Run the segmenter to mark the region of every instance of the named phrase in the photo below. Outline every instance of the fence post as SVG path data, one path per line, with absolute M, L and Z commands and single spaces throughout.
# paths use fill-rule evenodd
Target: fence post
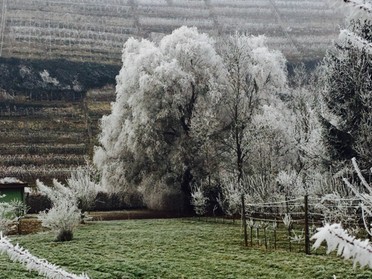
M 290 223 L 289 223 L 287 228 L 288 232 L 288 245 L 290 253 L 292 251 L 291 238 L 291 228 L 292 224 Z M 287 195 L 285 196 L 286 210 L 287 216 L 291 216 L 289 214 L 289 204 L 288 197 Z
M 242 208 L 241 213 L 242 223 L 244 230 L 244 241 L 245 247 L 248 247 L 248 238 L 247 231 L 246 216 L 245 207 L 244 194 L 242 194 L 241 197 Z
M 309 220 L 308 203 L 308 195 L 305 195 L 304 199 L 305 213 L 305 253 L 308 255 L 310 255 L 310 243 L 309 226 Z

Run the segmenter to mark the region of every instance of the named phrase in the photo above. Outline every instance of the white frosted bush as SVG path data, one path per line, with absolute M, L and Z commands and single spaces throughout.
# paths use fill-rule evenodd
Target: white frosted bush
M 53 205 L 53 206 L 50 210 L 41 212 L 39 214 L 38 219 L 41 220 L 43 226 L 52 230 L 57 233 L 57 240 L 61 241 L 70 240 L 72 239 L 72 233 L 75 227 L 79 225 L 81 216 L 81 212 L 78 208 L 75 201 L 71 200 L 64 199 Z
M 228 175 L 223 177 L 223 182 L 222 180 L 221 188 L 222 196 L 218 197 L 217 201 L 224 212 L 229 215 L 232 216 L 240 212 L 241 206 L 241 197 L 243 193 L 243 191 L 242 186 L 235 182 L 235 180 L 230 176 Z
M 19 221 L 19 218 L 25 214 L 27 210 L 27 206 L 22 202 L 20 201 L 14 200 L 10 202 L 0 202 L 0 231 L 4 234 L 6 234 L 15 229 Z M 0 200 L 6 196 L 7 195 L 0 195 Z
M 52 208 L 47 211 L 40 212 L 38 218 L 42 223 L 43 227 L 49 228 L 57 233 L 56 238 L 59 241 L 67 241 L 72 239 L 73 235 L 73 230 L 80 222 L 81 215 L 81 211 L 78 207 L 78 202 L 75 196 L 73 191 L 69 188 L 60 183 L 56 180 L 53 180 L 54 188 L 48 187 L 38 180 L 37 181 L 37 186 L 40 192 L 45 195 L 50 199 L 52 204 Z
M 208 197 L 205 196 L 200 186 L 195 186 L 193 189 L 192 193 L 191 191 L 191 203 L 194 207 L 195 213 L 200 216 L 205 214 L 208 200 Z
M 14 225 L 16 218 L 14 211 L 15 211 L 15 207 L 12 204 L 4 202 L 0 202 L 0 231 L 6 234 L 12 229 L 12 225 Z
M 72 190 L 73 196 L 77 199 L 79 203 L 79 207 L 84 211 L 88 210 L 94 202 L 98 193 L 99 192 L 103 192 L 104 190 L 96 181 L 96 171 L 92 165 L 88 164 L 85 166 L 80 166 L 75 170 L 71 172 L 71 177 L 67 181 L 67 185 Z

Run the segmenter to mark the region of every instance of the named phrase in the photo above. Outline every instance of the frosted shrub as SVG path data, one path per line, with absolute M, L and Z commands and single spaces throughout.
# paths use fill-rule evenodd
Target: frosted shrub
M 71 172 L 71 177 L 67 181 L 68 186 L 71 190 L 73 192 L 73 196 L 77 199 L 79 203 L 79 207 L 84 211 L 88 210 L 94 202 L 97 196 L 98 192 L 103 192 L 103 188 L 97 183 L 96 175 L 96 171 L 92 165 L 88 164 L 85 166 L 80 166 L 75 170 Z
M 208 200 L 208 197 L 205 196 L 200 186 L 195 186 L 194 188 L 193 186 L 193 190 L 191 193 L 191 203 L 194 207 L 195 213 L 200 216 L 204 215 L 206 213 L 206 209 Z
M 276 179 L 279 184 L 283 187 L 283 191 L 285 195 L 285 196 L 296 197 L 304 195 L 306 191 L 305 192 L 304 186 L 301 180 L 301 176 L 294 170 L 290 170 L 292 171 L 280 171 Z
M 221 184 L 222 196 L 218 197 L 217 201 L 224 212 L 229 215 L 232 216 L 238 213 L 240 213 L 239 212 L 241 208 L 241 204 L 242 188 L 235 182 L 233 178 L 229 177 L 225 177 L 223 183 Z
M 38 180 L 37 181 L 37 186 L 40 192 L 46 195 L 50 199 L 52 204 L 52 208 L 47 211 L 40 212 L 38 217 L 41 221 L 43 226 L 52 230 L 56 232 L 56 241 L 70 241 L 73 237 L 73 229 L 79 224 L 81 216 L 81 211 L 78 207 L 78 203 L 73 191 L 69 188 L 60 183 L 56 180 L 53 180 L 54 189 L 48 187 Z
M 15 220 L 16 217 L 14 213 L 15 208 L 14 207 L 12 204 L 4 202 L 0 202 L 0 231 L 6 234 L 10 231 L 13 224 L 15 223 L 16 219 Z
M 70 241 L 73 237 L 73 230 L 80 222 L 81 213 L 77 206 L 75 201 L 63 199 L 58 204 L 54 204 L 50 210 L 41 212 L 39 214 L 38 219 L 42 221 L 42 225 L 47 228 L 51 229 L 57 233 L 56 240 L 59 241 Z
M 16 228 L 17 223 L 18 224 L 20 217 L 24 215 L 27 211 L 28 209 L 26 205 L 22 202 L 20 201 L 14 200 L 10 202 L 0 202 L 0 230 L 3 234 L 7 234 L 10 231 Z M 0 200 L 6 196 L 4 195 L 0 195 Z

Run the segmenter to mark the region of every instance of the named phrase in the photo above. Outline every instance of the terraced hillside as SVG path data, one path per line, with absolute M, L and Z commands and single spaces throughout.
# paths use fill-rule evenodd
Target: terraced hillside
M 196 26 L 203 31 L 215 34 L 226 34 L 239 31 L 255 34 L 266 34 L 272 47 L 281 49 L 289 59 L 312 59 L 320 57 L 338 33 L 341 17 L 323 0 L 0 0 L 0 56 L 5 57 L 40 58 L 65 58 L 70 60 L 120 64 L 120 55 L 123 44 L 130 36 L 157 38 L 183 25 Z
M 93 91 L 89 92 L 87 98 L 83 101 L 70 102 L 62 101 L 29 101 L 25 102 L 20 99 L 14 100 L 8 107 L 4 107 L 4 102 L 0 102 L 0 176 L 11 176 L 16 177 L 33 185 L 37 178 L 49 182 L 53 177 L 63 181 L 69 174 L 72 168 L 79 165 L 84 165 L 86 159 L 92 151 L 98 132 L 98 123 L 103 114 L 110 113 L 110 102 L 114 96 L 112 87 L 100 90 L 100 95 L 97 99 L 97 93 Z M 21 113 L 28 110 L 27 114 Z
M 33 61 L 0 59 L 0 88 L 7 88 L 0 90 L 0 177 L 13 176 L 33 185 L 37 178 L 49 182 L 53 177 L 63 181 L 70 173 L 71 168 L 84 164 L 87 156 L 91 155 L 99 129 L 99 119 L 110 112 L 110 102 L 114 100 L 114 88 L 106 84 L 112 84 L 119 67 L 103 67 L 106 71 L 102 71 L 102 66 L 64 61 Z

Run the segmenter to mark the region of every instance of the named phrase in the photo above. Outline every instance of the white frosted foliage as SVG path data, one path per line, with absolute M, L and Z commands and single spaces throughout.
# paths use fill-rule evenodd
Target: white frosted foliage
M 71 176 L 67 180 L 68 187 L 72 190 L 74 196 L 78 201 L 82 210 L 88 210 L 89 208 L 94 202 L 97 196 L 98 192 L 104 192 L 105 190 L 96 180 L 96 171 L 93 165 L 89 164 L 77 167 L 77 169 L 71 172 Z
M 358 176 L 364 189 L 361 192 L 360 187 L 359 187 L 352 184 L 345 178 L 343 178 L 344 183 L 350 188 L 356 197 L 356 198 L 360 199 L 360 203 L 359 205 L 362 211 L 362 217 L 364 222 L 365 228 L 372 237 L 371 224 L 368 224 L 368 222 L 367 217 L 371 217 L 372 215 L 372 187 L 368 184 L 366 180 L 362 174 L 360 169 L 355 158 L 352 158 L 352 162 L 354 169 Z M 371 171 L 372 173 L 372 168 Z
M 336 8 L 337 8 L 348 16 L 350 20 L 354 19 L 365 20 L 363 19 L 369 20 L 371 19 L 372 11 L 372 1 L 370 0 L 329 0 L 330 4 Z
M 365 50 L 369 55 L 372 55 L 372 43 L 371 43 L 364 39 L 359 36 L 353 32 L 350 31 L 346 29 L 340 31 L 339 40 L 342 44 L 343 43 L 346 47 L 348 43 L 350 43 L 355 47 L 361 51 Z
M 218 197 L 218 202 L 222 210 L 227 214 L 231 216 L 237 213 L 241 210 L 242 201 L 241 198 L 244 192 L 242 188 L 242 185 L 237 183 L 235 179 L 233 174 L 225 174 L 222 178 L 221 188 L 222 196 Z
M 326 224 L 324 227 L 317 229 L 317 233 L 312 236 L 311 240 L 316 240 L 312 247 L 315 249 L 319 248 L 321 244 L 325 241 L 327 245 L 327 254 L 337 250 L 337 255 L 341 256 L 346 259 L 352 259 L 355 267 L 358 263 L 362 267 L 367 266 L 372 269 L 372 247 L 368 240 L 361 240 L 349 235 L 342 227 L 340 224 L 331 224 L 333 225 Z
M 12 228 L 12 226 L 16 224 L 17 219 L 14 213 L 15 212 L 15 208 L 13 204 L 5 202 L 0 202 L 0 231 L 1 231 L 5 234 L 7 234 Z M 1 199 L 1 198 L 5 196 L 4 194 L 4 196 L 0 196 L 0 201 Z
M 206 211 L 207 201 L 208 203 L 208 197 L 205 196 L 200 186 L 195 186 L 192 192 L 191 193 L 191 203 L 194 207 L 195 213 L 198 215 L 204 215 Z
M 53 188 L 47 186 L 38 180 L 36 182 L 39 191 L 50 199 L 52 204 L 52 208 L 48 210 L 39 213 L 38 217 L 41 221 L 43 226 L 49 228 L 57 233 L 57 238 L 60 233 L 68 231 L 72 232 L 75 227 L 80 223 L 81 211 L 78 207 L 78 202 L 76 197 L 74 193 L 71 188 L 66 187 L 55 179 L 53 181 Z
M 213 103 L 219 82 L 222 78 L 223 69 L 222 60 L 216 52 L 214 46 L 214 42 L 208 35 L 199 33 L 196 28 L 181 27 L 165 37 L 157 44 L 144 39 L 138 40 L 131 38 L 124 45 L 122 60 L 123 66 L 117 78 L 116 95 L 116 100 L 112 105 L 112 110 L 110 115 L 103 117 L 101 124 L 100 146 L 95 149 L 94 162 L 102 174 L 102 184 L 107 186 L 110 192 L 133 187 L 132 182 L 125 174 L 133 172 L 134 164 L 129 164 L 130 158 L 138 164 L 148 160 L 146 165 L 155 164 L 160 160 L 169 162 L 175 174 L 183 169 L 183 150 L 182 143 L 190 140 L 183 135 L 190 133 L 197 116 L 201 120 L 209 103 Z

